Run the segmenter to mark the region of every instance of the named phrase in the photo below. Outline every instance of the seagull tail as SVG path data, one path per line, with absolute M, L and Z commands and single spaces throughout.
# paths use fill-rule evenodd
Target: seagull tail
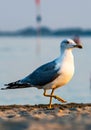
M 4 88 L 1 88 L 1 90 L 12 89 L 18 89 L 22 88 L 33 87 L 29 84 L 23 83 L 23 84 L 18 81 L 14 82 L 7 84 L 3 84 L 8 87 Z

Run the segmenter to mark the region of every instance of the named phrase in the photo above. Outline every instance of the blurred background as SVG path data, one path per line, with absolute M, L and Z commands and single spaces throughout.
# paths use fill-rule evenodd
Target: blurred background
M 91 19 L 90 15 L 91 9 L 91 0 L 75 0 L 77 1 L 69 0 L 70 1 L 64 0 L 25 0 L 14 0 L 16 1 L 8 0 L 0 0 L 0 88 L 4 87 L 4 84 L 20 79 L 24 77 L 29 74 L 39 66 L 45 63 L 50 61 L 59 56 L 60 52 L 60 43 L 63 39 L 67 38 L 71 38 L 77 36 L 80 38 L 83 45 L 83 49 L 81 50 L 77 49 L 73 51 L 75 58 L 75 74 L 71 82 L 64 87 L 60 88 L 55 91 L 56 94 L 62 97 L 69 102 L 78 102 L 80 103 L 91 102 L 91 57 L 90 59 L 91 53 Z M 14 90 L 0 91 L 0 104 L 39 104 L 48 103 L 49 99 L 43 96 L 43 90 L 39 90 L 35 88 L 28 88 L 26 89 Z M 60 102 L 53 100 L 54 103 L 60 103 Z

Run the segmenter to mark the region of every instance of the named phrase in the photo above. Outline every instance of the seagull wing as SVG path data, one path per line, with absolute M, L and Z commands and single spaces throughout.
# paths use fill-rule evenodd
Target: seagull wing
M 50 62 L 41 66 L 32 73 L 23 79 L 22 78 L 21 83 L 28 83 L 32 85 L 33 86 L 42 86 L 50 82 L 51 82 L 59 76 L 59 72 L 58 74 L 60 67 L 57 67 L 57 63 L 56 65 L 55 61 L 51 61 L 53 62 Z
M 54 61 L 48 63 L 41 66 L 32 73 L 26 77 L 20 80 L 7 84 L 4 85 L 9 87 L 3 88 L 2 89 L 2 90 L 7 89 L 13 89 L 32 87 L 36 87 L 41 88 L 41 86 L 48 84 L 48 83 L 53 81 L 54 80 L 60 75 L 59 70 L 60 70 L 60 66 L 58 66 L 56 62 L 55 63 L 55 59 Z

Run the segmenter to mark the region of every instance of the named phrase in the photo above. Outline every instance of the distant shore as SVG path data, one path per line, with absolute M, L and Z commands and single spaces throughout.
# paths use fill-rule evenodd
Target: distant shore
M 64 105 L 58 104 L 54 104 L 52 109 L 50 109 L 49 110 L 48 105 L 4 105 L 0 106 L 0 130 L 20 130 L 48 130 L 46 129 L 53 130 L 62 130 L 60 129 L 67 130 L 90 130 L 91 128 L 91 103 L 87 104 L 80 103 L 80 104 L 75 103 L 72 103 L 68 104 L 62 104 Z
M 56 29 L 54 30 L 44 26 L 45 27 L 35 28 L 31 27 L 27 27 L 23 29 L 19 29 L 14 31 L 4 31 L 0 30 L 0 37 L 26 37 L 39 36 L 37 35 L 42 36 L 49 36 L 47 37 L 52 36 L 50 37 L 54 36 L 58 36 L 56 37 L 61 36 L 74 36 L 74 35 L 87 37 L 91 36 L 91 29 L 86 29 L 78 28 L 74 27 L 76 28 L 64 28 Z

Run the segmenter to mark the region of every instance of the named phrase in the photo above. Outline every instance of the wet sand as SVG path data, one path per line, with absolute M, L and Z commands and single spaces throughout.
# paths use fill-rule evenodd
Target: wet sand
M 48 105 L 33 105 L 35 106 L 29 105 L 16 105 L 0 106 L 0 130 L 91 130 L 91 104 L 83 104 L 72 103 L 68 104 L 63 104 L 65 105 L 59 104 L 54 104 L 52 109 L 50 109 L 49 110 Z

